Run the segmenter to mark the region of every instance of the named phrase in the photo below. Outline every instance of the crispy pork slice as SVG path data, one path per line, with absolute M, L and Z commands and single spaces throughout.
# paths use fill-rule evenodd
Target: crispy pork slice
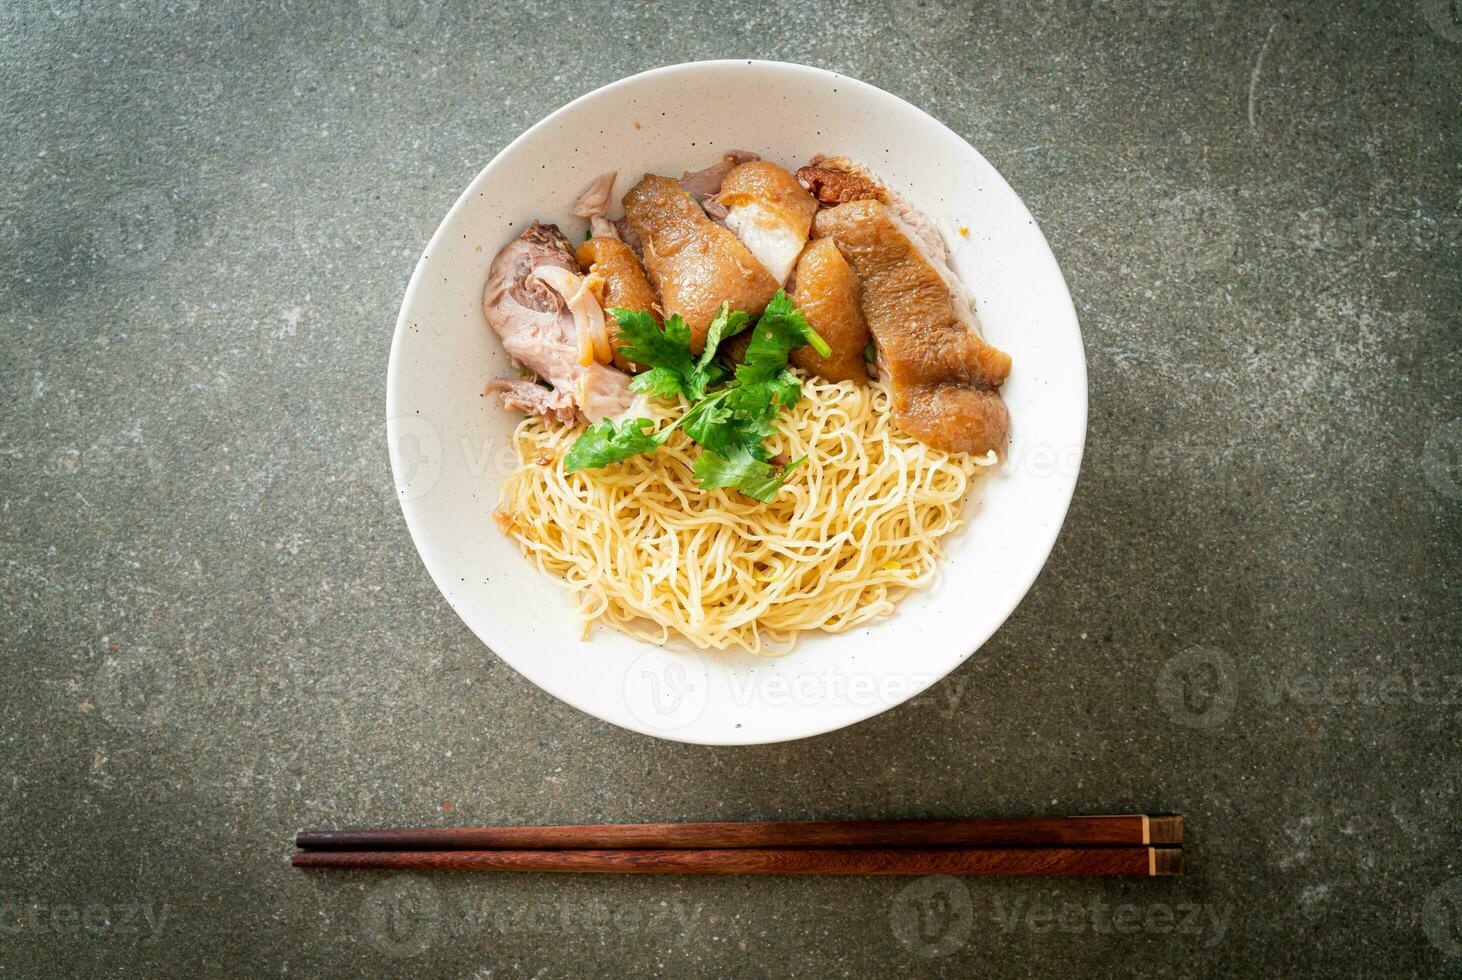
M 807 241 L 813 216 L 818 209 L 818 202 L 787 170 L 769 161 L 760 160 L 739 165 L 726 174 L 716 201 L 725 211 L 725 224 L 746 246 L 780 285 L 784 285 Z
M 814 220 L 814 237 L 833 239 L 861 282 L 861 307 L 878 348 L 880 365 L 890 377 L 895 420 L 901 429 L 923 443 L 942 450 L 981 454 L 993 451 L 1003 456 L 1009 441 L 1009 416 L 998 389 L 1010 371 L 1011 357 L 983 341 L 967 293 L 940 255 L 930 256 L 917 233 L 878 200 L 857 200 L 820 211 Z
M 490 382 L 487 389 L 503 392 L 504 405 L 539 414 L 552 414 L 564 423 L 572 421 L 576 411 L 591 421 L 623 415 L 638 405 L 628 387 L 630 376 L 606 365 L 611 356 L 604 327 L 597 301 L 584 286 L 578 265 L 558 227 L 535 222 L 501 250 L 491 264 L 483 296 L 483 314 L 513 360 L 551 386 L 551 391 L 519 377 Z
M 731 308 L 759 316 L 779 285 L 732 232 L 712 222 L 673 178 L 647 174 L 623 199 L 628 225 L 641 242 L 644 266 L 659 295 L 664 316 L 680 314 L 692 332 L 692 349 L 698 353 L 703 347 L 706 332 L 723 300 L 730 303 Z
M 795 349 L 790 354 L 790 360 L 795 366 L 833 381 L 849 380 L 866 382 L 868 378 L 864 352 L 870 341 L 869 328 L 860 307 L 859 284 L 856 276 L 831 238 L 822 238 L 808 243 L 797 263 L 794 277 L 792 297 L 813 327 L 833 350 L 829 358 L 822 358 L 810 345 Z

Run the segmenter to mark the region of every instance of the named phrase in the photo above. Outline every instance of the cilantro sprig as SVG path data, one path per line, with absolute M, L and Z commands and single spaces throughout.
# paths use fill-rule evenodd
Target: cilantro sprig
M 811 326 L 802 312 L 779 290 L 758 321 L 743 362 L 736 370 L 737 382 L 747 385 L 766 381 L 781 373 L 786 367 L 790 351 L 810 344 L 822 358 L 831 355 L 830 347 Z
M 782 409 L 793 407 L 802 395 L 800 381 L 788 367 L 789 352 L 807 344 L 826 358 L 832 350 L 780 289 L 755 324 L 743 361 L 731 375 L 715 358 L 721 343 L 752 326 L 752 318 L 744 311 L 732 311 L 725 301 L 708 328 L 704 348 L 698 356 L 690 352 L 691 331 L 679 315 L 669 316 L 660 328 L 648 312 L 610 309 L 619 327 L 620 351 L 627 360 L 649 368 L 632 379 L 631 390 L 664 399 L 683 397 L 690 407 L 674 424 L 654 432 L 652 420 L 642 418 L 618 422 L 603 419 L 580 436 L 564 459 L 565 472 L 601 467 L 658 449 L 677 427 L 703 448 L 693 465 L 693 475 L 701 489 L 734 488 L 758 501 L 770 502 L 791 473 L 806 457 L 779 468 L 769 461 L 772 454 L 763 441 L 776 432 L 775 419 Z
M 787 478 L 807 457 L 802 457 L 781 468 L 759 459 L 749 450 L 743 447 L 734 447 L 727 457 L 710 450 L 702 451 L 693 465 L 693 473 L 701 489 L 734 487 L 746 495 L 765 503 L 771 501 Z
M 679 314 L 670 315 L 661 329 L 647 311 L 631 311 L 615 308 L 608 310 L 617 322 L 621 341 L 620 351 L 626 359 L 634 363 L 648 366 L 649 370 L 635 376 L 630 385 L 631 390 L 666 399 L 682 395 L 693 403 L 704 397 L 708 387 L 725 378 L 725 370 L 713 360 L 720 343 L 746 329 L 750 324 L 750 317 L 745 311 L 729 311 L 729 303 L 723 302 L 717 315 L 709 326 L 703 351 L 698 358 L 690 351 L 691 330 Z
M 655 452 L 666 440 L 679 422 L 657 432 L 647 432 L 646 428 L 654 429 L 654 422 L 647 418 L 638 418 L 617 422 L 606 418 L 588 428 L 575 442 L 563 459 L 564 472 L 569 473 L 588 468 L 598 468 L 645 453 Z

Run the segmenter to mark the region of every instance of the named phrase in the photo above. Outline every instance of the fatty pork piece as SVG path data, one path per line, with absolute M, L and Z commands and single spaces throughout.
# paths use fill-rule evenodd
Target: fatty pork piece
M 716 201 L 726 175 L 736 166 L 761 159 L 756 153 L 740 150 L 732 150 L 724 154 L 720 162 L 698 171 L 684 171 L 678 185 L 699 203 L 713 221 L 723 224 L 727 212 Z
M 589 219 L 592 235 L 598 237 L 618 238 L 618 233 L 613 222 L 607 219 L 608 202 L 617 178 L 617 171 L 611 171 L 597 177 L 574 203 L 572 210 L 573 215 Z
M 1003 456 L 1008 443 L 1009 416 L 998 389 L 1011 370 L 1011 358 L 982 339 L 967 292 L 940 255 L 930 255 L 916 232 L 877 200 L 857 200 L 820 211 L 814 220 L 814 237 L 833 239 L 861 282 L 861 307 L 878 348 L 879 362 L 890 378 L 895 421 L 903 431 L 935 449 L 981 454 L 993 451 Z
M 822 358 L 810 345 L 791 350 L 790 361 L 797 367 L 833 381 L 848 380 L 866 382 L 868 377 L 864 352 L 870 341 L 869 328 L 860 307 L 860 287 L 856 276 L 831 238 L 821 238 L 808 244 L 797 263 L 792 290 L 793 299 L 811 325 L 833 350 L 829 358 Z
M 611 172 L 596 179 L 574 205 L 574 214 L 590 219 L 592 237 L 578 245 L 575 253 L 579 266 L 586 270 L 585 279 L 604 311 L 614 365 L 629 372 L 634 367 L 620 352 L 618 321 L 609 311 L 615 308 L 649 312 L 658 325 L 661 321 L 658 299 L 634 250 L 620 238 L 615 225 L 606 218 L 607 204 L 617 174 Z
M 487 391 L 501 391 L 504 405 L 534 414 L 551 415 L 568 424 L 574 420 L 576 411 L 591 421 L 623 415 L 636 406 L 627 375 L 607 365 L 611 357 L 600 306 L 583 282 L 566 240 L 555 226 L 535 222 L 494 257 L 484 290 L 483 311 L 489 326 L 497 333 L 511 359 L 553 387 L 546 389 L 530 379 L 499 379 L 488 383 Z
M 696 353 L 703 349 L 706 331 L 723 301 L 729 302 L 731 308 L 758 316 L 778 289 L 778 284 L 734 234 L 712 221 L 673 178 L 647 174 L 624 198 L 625 214 L 631 229 L 642 243 L 644 266 L 660 297 L 663 315 L 680 314 L 692 333 L 691 347 Z
M 758 160 L 739 165 L 726 174 L 715 201 L 725 210 L 725 223 L 779 284 L 784 286 L 807 241 L 813 216 L 818 209 L 818 202 L 787 170 L 771 162 Z

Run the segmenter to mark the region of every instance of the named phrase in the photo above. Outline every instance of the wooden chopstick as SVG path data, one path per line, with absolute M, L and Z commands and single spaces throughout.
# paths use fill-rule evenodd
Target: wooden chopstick
M 375 829 L 302 831 L 295 840 L 299 849 L 363 851 L 534 850 L 807 848 L 962 847 L 1136 847 L 1182 844 L 1182 816 L 1111 815 L 1101 816 L 839 821 L 533 826 L 470 828 Z
M 297 851 L 292 859 L 296 867 L 361 869 L 628 873 L 880 875 L 1049 876 L 1125 876 L 1144 877 L 1183 874 L 1183 856 L 1180 847 L 1111 846 L 1107 847 L 945 848 L 904 847 L 884 848 L 778 848 L 559 850 L 392 850 L 358 851 L 332 850 Z

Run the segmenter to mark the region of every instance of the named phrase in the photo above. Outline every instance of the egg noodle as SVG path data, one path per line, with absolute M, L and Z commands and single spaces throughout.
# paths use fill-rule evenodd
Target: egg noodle
M 519 464 L 505 484 L 495 518 L 538 567 L 574 594 L 586 630 L 601 621 L 638 638 L 660 644 L 678 635 L 703 650 L 737 648 L 764 655 L 787 653 L 805 629 L 839 633 L 888 615 L 906 595 L 935 581 L 944 537 L 962 525 L 963 500 L 977 475 L 997 462 L 996 456 L 976 457 L 933 449 L 896 430 L 886 384 L 835 383 L 803 375 L 803 398 L 779 420 L 780 430 L 767 444 L 787 460 L 805 456 L 772 502 L 766 505 L 729 489 L 702 491 L 691 476 L 695 445 L 678 430 L 660 450 L 600 469 L 565 474 L 559 461 L 585 428 L 531 416 L 519 424 L 513 437 Z M 646 412 L 659 429 L 682 414 L 686 406 L 654 401 Z

